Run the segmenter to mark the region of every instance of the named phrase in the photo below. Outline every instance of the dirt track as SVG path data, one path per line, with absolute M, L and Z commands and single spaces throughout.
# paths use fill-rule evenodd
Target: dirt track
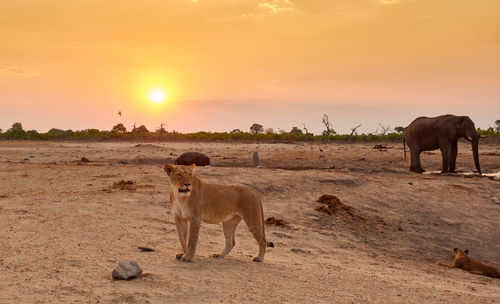
M 500 297 L 500 280 L 436 266 L 436 260 L 452 262 L 452 247 L 465 247 L 471 249 L 471 257 L 500 265 L 500 203 L 500 180 L 484 177 L 409 173 L 409 161 L 403 160 L 401 146 L 390 144 L 388 149 L 372 149 L 374 144 L 234 144 L 159 143 L 138 145 L 134 143 L 86 143 L 0 142 L 0 303 L 260 303 L 430 303 L 443 302 L 466 303 L 496 303 Z M 290 224 L 289 228 L 266 226 L 267 237 L 277 247 L 268 249 L 264 263 L 253 263 L 251 257 L 257 253 L 257 244 L 243 223 L 238 227 L 235 247 L 226 259 L 214 259 L 209 256 L 225 247 L 220 225 L 202 224 L 195 263 L 182 263 L 175 259 L 179 244 L 168 201 L 169 183 L 160 165 L 187 151 L 198 151 L 211 156 L 213 166 L 197 169 L 197 175 L 207 182 L 246 185 L 261 193 L 265 216 L 284 219 Z M 145 273 L 133 281 L 112 281 L 111 272 L 121 259 L 136 260 Z M 321 204 L 315 201 L 323 194 L 335 194 L 356 216 L 341 216 L 315 211 Z M 484 172 L 500 172 L 500 145 L 480 145 L 480 161 Z M 469 171 L 474 167 L 469 144 L 460 143 L 457 170 Z M 422 155 L 423 167 L 428 170 L 439 170 L 441 157 L 438 150 Z M 253 151 L 259 151 L 261 168 L 251 168 Z M 137 246 L 154 248 L 155 252 L 141 252 Z M 83 156 L 91 162 L 81 162 Z

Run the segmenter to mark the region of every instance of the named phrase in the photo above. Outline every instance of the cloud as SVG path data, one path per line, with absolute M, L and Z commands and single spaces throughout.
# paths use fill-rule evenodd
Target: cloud
M 284 11 L 291 11 L 295 10 L 295 7 L 293 2 L 289 0 L 267 0 L 269 1 L 260 2 L 258 5 L 259 7 L 270 11 L 273 13 L 278 13 Z
M 3 72 L 13 74 L 28 76 L 32 77 L 33 76 L 38 76 L 39 74 L 40 73 L 14 67 L 4 66 L 0 66 L 0 72 Z

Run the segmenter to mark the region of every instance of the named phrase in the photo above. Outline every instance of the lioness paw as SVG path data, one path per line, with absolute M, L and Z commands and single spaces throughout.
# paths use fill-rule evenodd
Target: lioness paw
M 192 258 L 184 257 L 181 259 L 181 261 L 186 262 L 191 262 L 194 260 Z
M 184 254 L 183 253 L 179 253 L 177 254 L 176 255 L 176 259 L 182 259 L 182 258 Z
M 220 254 L 216 253 L 212 255 L 212 257 L 217 258 L 223 258 L 224 256 Z
M 255 257 L 253 259 L 254 262 L 262 262 L 263 260 L 263 258 Z

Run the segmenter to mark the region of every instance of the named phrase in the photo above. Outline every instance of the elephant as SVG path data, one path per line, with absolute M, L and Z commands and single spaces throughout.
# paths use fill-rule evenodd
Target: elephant
M 467 116 L 457 116 L 448 114 L 435 117 L 421 117 L 417 118 L 405 129 L 403 142 L 405 159 L 406 155 L 405 142 L 408 146 L 411 154 L 411 162 L 410 171 L 421 173 L 425 171 L 422 167 L 420 161 L 420 152 L 434 150 L 440 148 L 442 155 L 442 173 L 455 173 L 457 152 L 457 141 L 461 136 L 471 142 L 473 153 L 474 163 L 478 173 L 481 175 L 478 153 L 478 144 L 481 137 L 477 132 L 473 121 Z

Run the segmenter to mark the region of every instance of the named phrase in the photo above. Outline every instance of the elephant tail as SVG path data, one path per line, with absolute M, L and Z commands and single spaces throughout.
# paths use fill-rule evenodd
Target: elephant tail
M 403 144 L 404 156 L 405 161 L 406 159 L 406 148 L 405 139 L 403 136 Z

